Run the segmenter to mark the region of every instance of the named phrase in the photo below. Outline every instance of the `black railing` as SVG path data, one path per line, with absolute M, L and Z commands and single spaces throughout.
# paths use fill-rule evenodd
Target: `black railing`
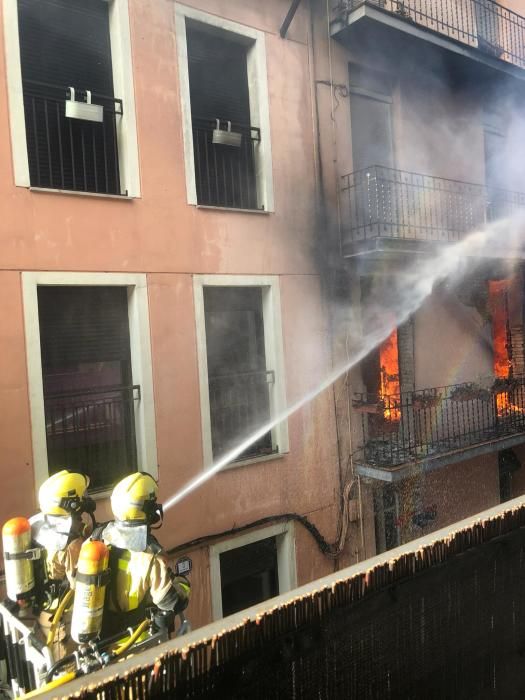
M 37 187 L 117 195 L 121 194 L 118 147 L 117 120 L 122 114 L 122 100 L 93 93 L 91 97 L 94 104 L 101 105 L 103 109 L 103 122 L 66 117 L 66 103 L 71 97 L 69 88 L 25 80 L 23 85 L 26 133 L 31 186 Z M 87 92 L 74 87 L 76 100 L 85 102 Z
M 517 209 L 525 206 L 525 194 L 501 190 L 488 190 L 485 186 L 376 166 L 342 176 L 341 200 L 344 241 L 352 243 L 377 238 L 396 238 L 414 240 L 455 242 L 489 220 L 507 216 Z
M 525 18 L 509 9 L 491 0 L 459 0 L 453 3 L 446 0 L 339 0 L 334 10 L 334 19 L 345 22 L 353 10 L 364 5 L 375 7 L 400 19 L 445 36 L 453 40 L 477 49 L 485 53 L 520 67 L 525 67 Z
M 198 205 L 245 209 L 258 209 L 257 183 L 255 159 L 255 149 L 260 140 L 260 129 L 247 125 L 231 124 L 231 132 L 240 136 L 238 145 L 226 145 L 214 142 L 214 131 L 216 141 L 220 140 L 217 136 L 217 124 L 215 120 L 192 117 L 193 141 L 197 195 Z M 228 121 L 219 120 L 220 131 L 228 133 Z
M 214 458 L 222 456 L 235 447 L 253 431 L 262 426 L 270 420 L 270 387 L 274 382 L 274 371 L 256 371 L 209 377 L 210 416 L 211 420 L 212 446 Z M 237 457 L 236 461 L 274 453 L 271 431 L 269 431 Z
M 362 416 L 364 460 L 368 466 L 389 467 L 410 463 L 472 447 L 490 441 L 525 432 L 525 378 L 507 381 L 498 380 L 491 386 L 484 387 L 467 383 L 403 393 L 399 395 L 380 398 L 356 393 L 353 406 Z
M 44 399 L 48 460 L 50 473 L 65 468 L 77 469 L 90 476 L 91 486 L 97 489 L 107 487 L 128 473 L 137 469 L 137 457 L 135 427 L 135 401 L 140 400 L 140 386 L 110 386 L 57 394 L 45 395 Z

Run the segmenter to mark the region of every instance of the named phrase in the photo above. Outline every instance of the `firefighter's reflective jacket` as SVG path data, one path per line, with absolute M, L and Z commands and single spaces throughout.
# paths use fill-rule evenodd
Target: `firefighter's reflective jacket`
M 175 575 L 168 565 L 162 553 L 162 548 L 146 526 L 140 526 L 119 531 L 115 523 L 111 523 L 103 529 L 97 529 L 93 534 L 93 539 L 102 539 L 110 548 L 110 560 L 111 580 L 107 589 L 102 638 L 111 630 L 122 629 L 139 624 L 145 617 L 147 607 L 155 606 L 164 611 L 182 612 L 186 607 L 190 596 L 190 583 L 185 577 Z

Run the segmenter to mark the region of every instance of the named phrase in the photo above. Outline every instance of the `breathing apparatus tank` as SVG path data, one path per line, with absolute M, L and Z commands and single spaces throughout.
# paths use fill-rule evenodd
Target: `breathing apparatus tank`
M 106 587 L 109 581 L 109 548 L 101 541 L 89 540 L 83 543 L 79 556 L 77 572 L 75 582 L 75 592 L 72 618 L 71 635 L 76 643 L 86 643 L 94 640 L 99 636 L 102 625 Z
M 30 521 L 23 517 L 16 517 L 7 521 L 2 528 L 2 538 L 4 557 L 4 562 L 7 596 L 13 602 L 30 599 L 34 593 L 35 583 L 34 561 L 40 557 L 41 552 L 40 548 L 31 548 L 32 537 Z

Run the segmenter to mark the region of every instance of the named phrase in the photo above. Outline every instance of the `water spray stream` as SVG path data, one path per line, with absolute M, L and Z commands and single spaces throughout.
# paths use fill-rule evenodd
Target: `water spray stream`
M 448 278 L 452 283 L 490 258 L 503 258 L 511 261 L 523 258 L 525 215 L 521 213 L 512 219 L 493 223 L 484 230 L 471 233 L 460 242 L 447 246 L 434 257 L 423 261 L 419 260 L 401 275 L 391 289 L 391 296 L 395 298 L 397 308 L 386 318 L 379 305 L 368 311 L 366 338 L 361 334 L 353 339 L 355 344 L 347 361 L 333 369 L 323 381 L 285 409 L 278 415 L 257 429 L 233 449 L 190 481 L 164 504 L 165 511 L 178 503 L 243 453 L 247 448 L 328 388 L 341 376 L 366 357 L 376 346 L 387 338 L 394 328 L 405 322 L 424 302 L 431 293 L 435 284 Z

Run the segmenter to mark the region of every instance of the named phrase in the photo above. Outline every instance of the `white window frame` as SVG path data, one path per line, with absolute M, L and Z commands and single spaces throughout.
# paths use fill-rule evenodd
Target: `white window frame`
M 265 37 L 263 32 L 214 15 L 209 14 L 176 2 L 175 7 L 175 22 L 181 103 L 187 197 L 187 202 L 192 205 L 198 205 L 196 188 L 188 63 L 186 28 L 186 20 L 189 19 L 215 29 L 218 34 L 222 33 L 247 46 L 247 63 L 251 125 L 260 128 L 261 141 L 255 145 L 257 193 L 258 205 L 266 212 L 274 212 L 274 204 L 268 87 L 266 60 Z
M 121 192 L 131 198 L 140 197 L 140 177 L 132 61 L 128 0 L 107 0 L 109 7 L 109 23 L 112 59 L 113 80 L 115 96 L 123 100 L 123 115 L 116 118 L 118 143 Z M 30 188 L 30 180 L 26 136 L 20 53 L 17 0 L 3 0 L 3 10 L 6 68 L 13 164 L 15 185 Z M 80 191 L 74 194 L 85 194 Z
M 203 287 L 209 286 L 239 286 L 262 288 L 262 298 L 266 365 L 274 371 L 275 380 L 270 395 L 270 417 L 274 417 L 286 409 L 286 395 L 284 373 L 284 360 L 279 283 L 279 276 L 209 275 L 194 275 L 194 297 L 200 393 L 203 454 L 205 467 L 211 465 L 213 461 L 209 391 Z M 278 447 L 278 454 L 258 457 L 232 463 L 224 468 L 234 468 L 255 462 L 266 461 L 288 452 L 289 448 L 287 420 L 283 420 L 272 429 L 272 444 Z
M 135 406 L 135 425 L 138 469 L 147 471 L 158 479 L 157 454 L 149 317 L 146 274 L 53 272 L 22 272 L 22 285 L 32 438 L 35 486 L 37 490 L 49 475 L 48 467 L 41 354 L 37 288 L 41 286 L 113 286 L 126 287 L 128 291 L 128 309 L 132 378 L 132 383 L 140 385 L 141 398 Z M 102 491 L 97 497 L 107 496 L 110 491 Z
M 220 554 L 238 548 L 272 537 L 276 537 L 279 595 L 287 592 L 297 587 L 296 567 L 295 536 L 293 523 L 278 524 L 235 537 L 210 546 L 209 551 L 212 600 L 212 609 L 213 621 L 223 618 L 220 566 Z

